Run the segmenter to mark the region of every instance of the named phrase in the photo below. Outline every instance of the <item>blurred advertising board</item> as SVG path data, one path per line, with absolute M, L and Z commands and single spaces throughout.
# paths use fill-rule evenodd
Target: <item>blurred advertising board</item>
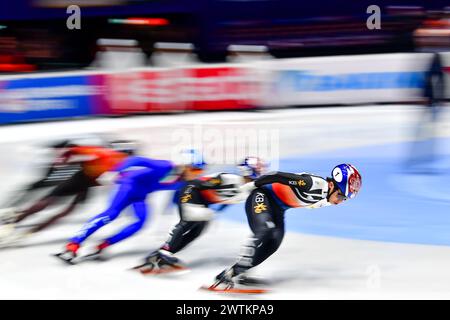
M 431 54 L 423 53 L 391 54 L 284 59 L 236 64 L 224 64 L 167 68 L 145 68 L 122 71 L 100 72 L 80 72 L 22 75 L 0 77 L 0 124 L 35 121 L 40 121 L 96 115 L 118 115 L 212 110 L 234 110 L 264 107 L 384 103 L 395 103 L 421 101 L 426 71 L 431 63 Z M 450 99 L 450 53 L 442 53 L 446 75 L 446 97 Z
M 104 75 L 104 83 L 106 92 L 105 96 L 107 108 L 103 113 L 110 114 L 124 114 L 158 112 L 177 112 L 197 110 L 230 110 L 256 108 L 255 103 L 258 85 L 252 72 L 253 68 L 247 67 L 222 66 L 155 69 L 144 69 L 131 71 L 108 73 Z
M 372 103 L 407 102 L 420 100 L 426 72 L 431 60 L 431 54 L 416 54 L 387 54 L 309 58 L 284 59 L 261 63 L 259 69 L 265 71 L 268 88 L 260 103 L 264 106 L 269 106 L 324 105 Z
M 35 74 L 31 76 L 17 76 L 0 78 L 0 124 L 10 123 L 36 121 L 97 115 L 114 115 L 177 112 L 200 110 L 232 110 L 256 108 L 255 100 L 260 94 L 258 82 L 253 74 L 253 68 L 246 66 L 221 66 L 156 69 L 152 68 L 130 70 L 119 72 Z
M 92 107 L 101 102 L 102 91 L 100 86 L 95 85 L 95 76 L 91 77 L 84 75 L 34 76 L 26 76 L 6 78 L 0 78 L 0 124 L 10 123 L 36 121 L 88 116 L 93 113 Z
M 255 77 L 254 69 L 251 64 L 239 66 L 229 66 L 225 64 L 212 67 L 198 67 L 185 69 L 185 77 L 179 79 L 180 87 L 182 94 L 182 98 L 188 109 L 193 110 L 226 110 L 249 109 L 256 107 L 256 102 L 261 92 L 260 80 Z
M 100 113 L 107 114 L 117 115 L 124 114 L 135 114 L 153 112 L 172 112 L 183 111 L 185 107 L 177 93 L 177 79 L 184 74 L 182 70 L 170 69 L 141 69 L 120 72 L 108 73 L 104 74 L 103 81 L 105 92 L 105 103 L 106 109 Z

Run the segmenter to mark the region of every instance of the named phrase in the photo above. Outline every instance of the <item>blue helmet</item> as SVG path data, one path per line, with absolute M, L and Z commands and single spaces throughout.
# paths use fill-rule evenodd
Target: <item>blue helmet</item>
M 353 165 L 349 164 L 339 164 L 333 169 L 332 174 L 332 178 L 334 183 L 347 198 L 354 198 L 360 190 L 362 184 L 362 180 L 361 176 L 359 172 Z
M 260 158 L 256 157 L 249 156 L 244 159 L 243 162 L 238 165 L 238 167 L 242 176 L 246 177 L 250 177 L 252 179 L 256 179 L 261 176 L 264 172 L 266 165 Z
M 201 170 L 205 169 L 207 164 L 204 160 L 203 156 L 198 150 L 194 149 L 186 149 L 181 152 L 180 159 L 180 164 L 183 165 L 188 166 L 192 168 Z

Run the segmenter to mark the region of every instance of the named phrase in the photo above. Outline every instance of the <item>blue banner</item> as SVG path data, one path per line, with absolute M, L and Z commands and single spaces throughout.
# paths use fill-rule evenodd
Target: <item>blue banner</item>
M 89 76 L 61 76 L 59 77 L 31 78 L 0 81 L 0 124 L 33 121 L 47 120 L 85 116 L 92 114 L 92 107 L 93 98 L 98 95 L 100 91 L 97 86 L 89 84 Z
M 278 81 L 275 82 L 279 89 L 282 91 L 289 87 L 293 92 L 316 91 L 360 90 L 375 89 L 419 89 L 424 87 L 425 72 L 379 72 L 355 73 L 328 75 L 322 75 L 304 71 L 288 70 L 280 72 Z

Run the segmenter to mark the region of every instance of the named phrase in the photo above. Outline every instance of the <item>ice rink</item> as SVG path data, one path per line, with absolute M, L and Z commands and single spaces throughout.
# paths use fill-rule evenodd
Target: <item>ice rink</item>
M 266 144 L 272 147 L 267 153 L 273 169 L 295 172 L 305 171 L 326 176 L 335 164 L 345 162 L 353 163 L 362 173 L 363 185 L 360 196 L 340 206 L 314 210 L 290 209 L 286 215 L 287 233 L 279 251 L 254 270 L 255 274 L 267 278 L 271 284 L 269 293 L 255 296 L 215 294 L 198 290 L 200 286 L 211 282 L 216 274 L 233 263 L 249 233 L 242 205 L 237 205 L 219 214 L 202 237 L 178 255 L 191 267 L 190 273 L 152 277 L 145 277 L 128 269 L 139 263 L 148 252 L 159 247 L 177 220 L 175 210 L 163 210 L 169 194 L 162 192 L 148 197 L 153 209 L 147 227 L 134 237 L 107 250 L 109 261 L 84 263 L 74 266 L 65 266 L 50 255 L 62 250 L 66 240 L 79 230 L 82 224 L 105 207 L 108 199 L 108 187 L 97 188 L 95 197 L 57 225 L 23 242 L 20 247 L 0 249 L 0 299 L 310 299 L 335 299 L 450 298 L 450 188 L 448 184 L 450 173 L 450 112 L 444 109 L 434 127 L 436 139 L 413 143 L 419 129 L 428 126 L 427 115 L 421 107 L 405 105 L 313 108 L 141 116 L 122 118 L 103 118 L 8 126 L 0 127 L 0 197 L 5 200 L 24 183 L 37 175 L 31 164 L 43 158 L 37 146 L 45 141 L 85 133 L 112 133 L 117 136 L 141 141 L 142 155 L 170 159 L 174 144 L 201 139 L 206 147 L 228 154 L 236 148 L 232 133 L 246 128 L 260 137 L 254 142 L 259 148 Z M 98 243 L 103 236 L 117 230 L 133 217 L 124 212 L 123 216 L 94 235 L 87 244 L 88 249 Z M 29 219 L 26 224 L 34 224 L 59 208 L 55 208 Z

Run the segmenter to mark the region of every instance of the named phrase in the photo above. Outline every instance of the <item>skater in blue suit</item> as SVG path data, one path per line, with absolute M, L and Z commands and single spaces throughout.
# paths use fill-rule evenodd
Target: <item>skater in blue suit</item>
M 65 245 L 65 251 L 56 255 L 58 257 L 69 263 L 74 263 L 74 259 L 77 257 L 77 252 L 84 241 L 95 232 L 117 218 L 123 210 L 132 205 L 136 221 L 126 227 L 118 233 L 106 239 L 97 246 L 97 251 L 90 256 L 98 258 L 104 249 L 133 235 L 143 228 L 148 216 L 148 207 L 145 202 L 147 195 L 155 191 L 168 190 L 177 190 L 182 187 L 186 179 L 200 175 L 203 171 L 206 165 L 201 155 L 195 150 L 186 150 L 180 156 L 183 160 L 181 165 L 177 165 L 170 161 L 162 160 L 150 159 L 142 157 L 130 157 L 114 170 L 116 177 L 115 181 L 118 185 L 118 189 L 113 197 L 110 205 L 105 211 L 89 220 L 79 232 Z

